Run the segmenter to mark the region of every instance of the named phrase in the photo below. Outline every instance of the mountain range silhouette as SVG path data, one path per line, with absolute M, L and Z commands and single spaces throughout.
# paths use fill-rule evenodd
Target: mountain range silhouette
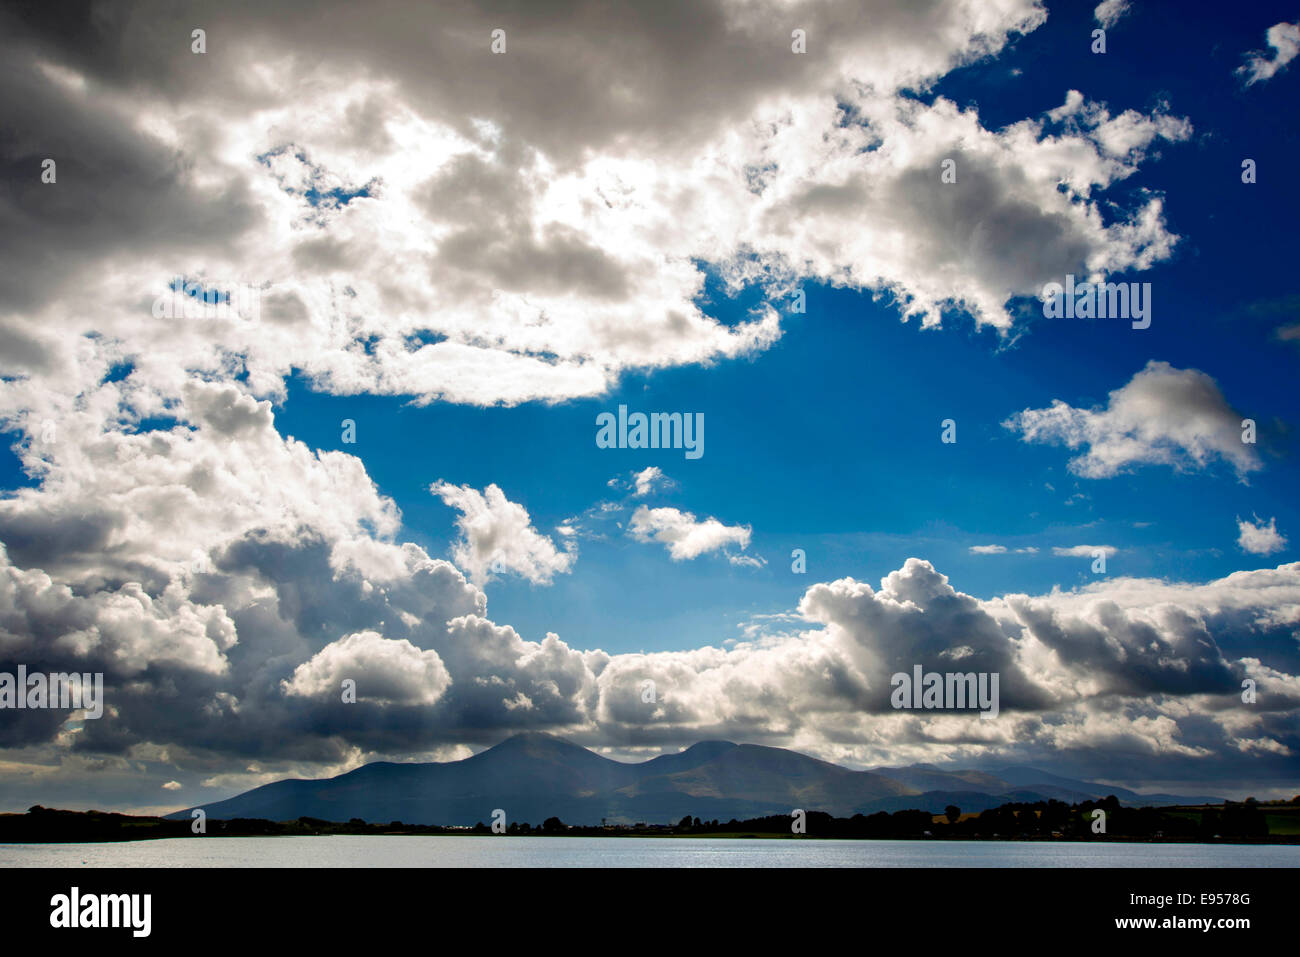
M 284 779 L 202 807 L 209 818 L 288 820 L 310 817 L 333 821 L 402 822 L 406 824 L 465 825 L 491 821 L 495 809 L 504 809 L 507 820 L 537 824 L 554 815 L 569 824 L 675 823 L 686 815 L 723 821 L 789 813 L 796 808 L 842 816 L 911 809 L 941 813 L 948 804 L 975 812 L 1010 802 L 1055 799 L 1070 803 L 1113 795 L 1131 806 L 1221 802 L 1223 798 L 1138 793 L 1128 789 L 1062 777 L 1030 767 L 1011 767 L 995 772 L 941 770 L 929 765 L 855 771 L 787 749 L 707 740 L 679 752 L 638 763 L 614 761 L 561 738 L 536 731 L 517 735 L 464 760 L 432 763 L 375 762 L 329 779 Z M 190 818 L 191 807 L 167 816 L 173 819 Z

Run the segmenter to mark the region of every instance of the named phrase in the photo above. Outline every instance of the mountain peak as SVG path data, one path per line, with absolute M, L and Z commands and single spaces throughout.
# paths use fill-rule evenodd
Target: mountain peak
M 537 731 L 525 731 L 513 735 L 479 753 L 476 757 L 487 755 L 502 756 L 524 755 L 533 757 L 594 759 L 603 761 L 608 760 L 565 738 L 549 733 Z
M 550 733 L 537 731 L 524 731 L 512 735 L 486 750 L 495 751 L 503 749 L 512 750 L 531 746 L 538 747 L 555 746 L 576 748 L 580 746 Z
M 738 747 L 736 743 L 729 741 L 719 739 L 715 740 L 704 740 L 696 743 L 685 749 L 680 753 L 697 753 L 703 751 L 716 752 L 720 752 Z

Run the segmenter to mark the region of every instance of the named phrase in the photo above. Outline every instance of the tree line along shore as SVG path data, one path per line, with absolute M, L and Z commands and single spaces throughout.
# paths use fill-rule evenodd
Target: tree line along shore
M 1072 804 L 1054 800 L 1007 804 L 975 814 L 950 805 L 942 815 L 915 809 L 839 818 L 819 811 L 808 811 L 795 827 L 795 816 L 782 814 L 725 822 L 686 816 L 675 824 L 633 824 L 569 825 L 553 816 L 536 825 L 511 821 L 501 834 L 482 821 L 472 826 L 415 825 L 401 822 L 333 821 L 304 817 L 286 822 L 255 819 L 206 820 L 204 834 L 195 834 L 190 821 L 96 811 L 75 811 L 32 807 L 24 814 L 0 814 L 0 843 L 86 843 L 193 837 L 222 837 L 357 835 L 442 835 L 634 837 L 764 837 L 860 839 L 1094 841 L 1146 841 L 1192 843 L 1300 843 L 1300 795 L 1288 801 L 1259 802 L 1252 799 L 1215 805 L 1126 808 L 1114 797 Z

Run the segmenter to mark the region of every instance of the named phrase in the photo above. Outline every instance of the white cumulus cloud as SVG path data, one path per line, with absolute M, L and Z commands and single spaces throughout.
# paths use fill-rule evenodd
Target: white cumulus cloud
M 536 584 L 549 584 L 557 573 L 569 573 L 576 559 L 572 538 L 566 534 L 566 550 L 558 549 L 552 540 L 532 527 L 529 513 L 522 505 L 509 501 L 498 486 L 491 484 L 482 492 L 469 487 L 437 482 L 429 490 L 462 514 L 456 521 L 461 537 L 453 544 L 453 560 L 477 583 L 482 583 L 503 572 L 515 573 Z
M 651 509 L 643 505 L 633 513 L 629 529 L 633 537 L 640 541 L 661 543 L 666 547 L 674 561 L 694 559 L 700 555 L 734 545 L 744 549 L 749 545 L 752 529 L 748 526 L 727 526 L 715 518 L 710 517 L 700 521 L 692 513 L 669 507 Z
M 1243 443 L 1242 416 L 1228 404 L 1213 378 L 1195 369 L 1176 369 L 1168 363 L 1152 360 L 1124 386 L 1110 393 L 1107 406 L 1089 409 L 1076 408 L 1056 399 L 1049 408 L 1023 410 L 1004 421 L 1003 426 L 1020 434 L 1025 442 L 1062 443 L 1072 450 L 1085 446 L 1085 451 L 1068 462 L 1071 471 L 1086 478 L 1110 478 L 1133 466 L 1159 464 L 1185 470 L 1202 469 L 1219 460 L 1231 464 L 1240 478 L 1262 466 L 1252 444 Z
M 1270 518 L 1266 523 L 1256 515 L 1254 522 L 1237 517 L 1237 523 L 1239 532 L 1238 545 L 1243 551 L 1252 554 L 1266 555 L 1281 551 L 1287 547 L 1287 539 L 1276 530 L 1276 518 Z
M 1266 42 L 1272 51 L 1271 55 L 1261 51 L 1255 51 L 1247 55 L 1246 61 L 1236 69 L 1237 75 L 1244 77 L 1246 87 L 1270 79 L 1289 64 L 1300 51 L 1300 23 L 1280 22 L 1268 28 L 1266 32 Z
M 423 650 L 405 639 L 389 639 L 374 631 L 365 631 L 349 635 L 327 645 L 308 660 L 297 666 L 290 678 L 281 683 L 285 695 L 308 698 L 332 697 L 342 701 L 344 679 L 355 681 L 356 701 L 381 704 L 433 705 L 442 697 L 452 681 L 441 658 L 434 649 Z
M 1131 11 L 1131 0 L 1103 0 L 1094 10 L 1094 18 L 1104 29 L 1110 29 Z

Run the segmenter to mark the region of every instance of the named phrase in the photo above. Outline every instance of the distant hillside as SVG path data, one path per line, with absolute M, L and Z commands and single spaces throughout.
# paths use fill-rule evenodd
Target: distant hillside
M 331 779 L 278 781 L 202 808 L 210 819 L 256 818 L 283 821 L 306 817 L 332 821 L 400 822 L 425 825 L 470 825 L 491 820 L 494 809 L 503 808 L 508 820 L 538 824 L 552 816 L 572 824 L 675 823 L 686 815 L 722 821 L 788 813 L 795 807 L 843 816 L 886 810 L 918 809 L 939 813 L 950 803 L 974 812 L 1010 801 L 1081 800 L 1114 794 L 1127 803 L 1147 803 L 1143 796 L 1121 789 L 1062 779 L 1026 768 L 1004 777 L 971 771 L 946 772 L 927 766 L 856 771 L 784 749 L 719 741 L 701 742 L 679 753 L 633 764 L 610 760 L 561 738 L 526 732 L 464 760 L 442 763 L 373 763 Z M 1033 786 L 1021 786 L 1007 777 L 1020 779 L 1030 772 L 1042 776 Z M 167 816 L 172 819 L 190 818 L 190 808 Z M 1170 797 L 1166 804 L 1201 800 Z

